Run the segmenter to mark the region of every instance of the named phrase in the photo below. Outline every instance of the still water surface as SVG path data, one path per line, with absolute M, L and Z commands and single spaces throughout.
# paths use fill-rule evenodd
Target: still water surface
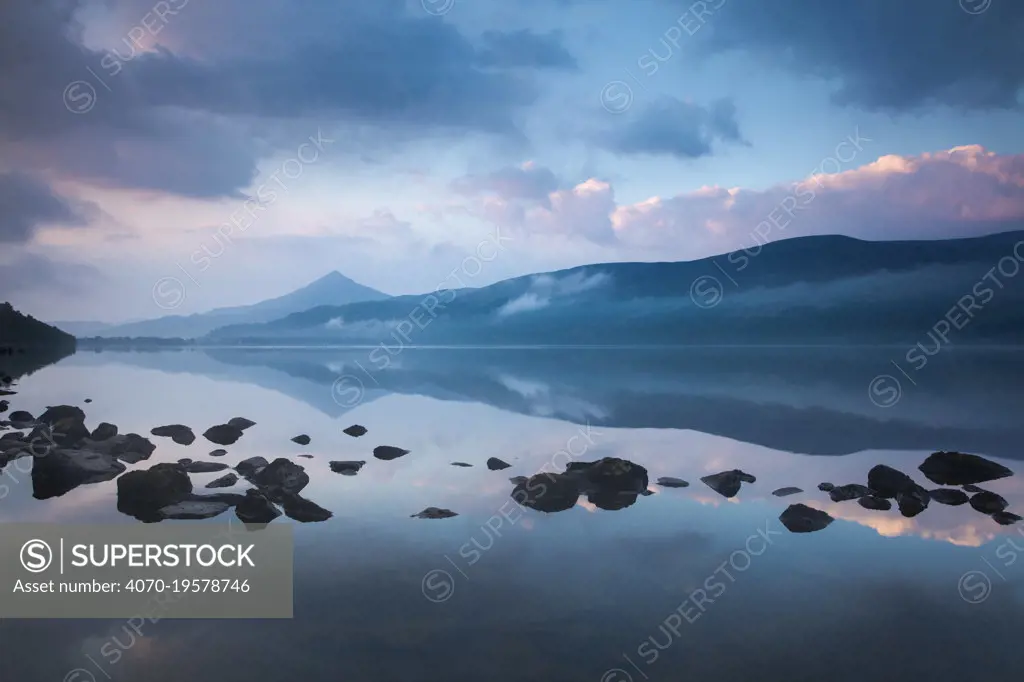
M 933 504 L 914 519 L 830 499 L 817 484 L 866 483 L 868 469 L 883 462 L 934 488 L 916 468 L 935 449 L 981 454 L 1019 473 L 1024 467 L 1024 422 L 1020 415 L 1024 352 L 949 350 L 912 375 L 897 372 L 901 349 L 532 349 L 405 349 L 382 368 L 370 363 L 364 350 L 195 350 L 142 353 L 79 353 L 20 379 L 11 407 L 39 414 L 47 405 L 72 404 L 85 408 L 90 429 L 103 420 L 151 438 L 159 448 L 140 468 L 185 457 L 204 460 L 216 446 L 199 437 L 190 447 L 147 435 L 155 425 L 182 423 L 197 432 L 240 415 L 258 423 L 219 460 L 231 465 L 251 456 L 294 458 L 313 479 L 302 494 L 335 514 L 323 523 L 295 524 L 294 619 L 285 621 L 170 621 L 145 624 L 140 639 L 120 621 L 0 621 L 0 679 L 30 681 L 325 680 L 535 680 L 605 682 L 652 680 L 958 680 L 1020 675 L 1024 609 L 1024 523 L 1003 527 L 970 507 Z M 615 456 L 647 467 L 653 494 L 622 510 L 603 511 L 582 498 L 576 507 L 552 515 L 517 507 L 509 478 Z M 57 499 L 34 500 L 30 477 L 9 465 L 3 476 L 2 522 L 138 523 L 117 511 L 114 482 L 82 486 Z M 837 520 L 820 532 L 792 535 L 777 518 L 793 502 L 826 510 Z M 728 500 L 701 483 L 700 477 L 735 467 L 758 477 Z M 983 485 L 1024 514 L 1024 479 L 1017 475 Z M 367 460 L 356 477 L 331 473 L 329 460 Z M 393 461 L 375 460 L 370 452 L 379 444 L 412 451 Z M 460 514 L 440 521 L 409 518 L 429 505 Z M 653 482 L 662 475 L 684 478 L 691 487 L 664 490 Z M 361 439 L 346 436 L 341 429 L 358 422 L 369 430 Z M 513 466 L 490 472 L 483 463 L 495 455 Z M 793 485 L 805 492 L 779 499 L 771 491 Z M 199 490 L 221 473 L 190 476 Z M 289 441 L 303 432 L 313 439 L 307 447 Z

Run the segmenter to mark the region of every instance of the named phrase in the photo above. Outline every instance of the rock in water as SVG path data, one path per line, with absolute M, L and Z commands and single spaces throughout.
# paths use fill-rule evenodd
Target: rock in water
M 209 453 L 209 456 L 216 457 L 221 457 L 227 455 L 227 450 L 223 449 L 215 449 Z
M 301 454 L 297 455 L 298 458 L 313 459 L 314 457 L 313 455 L 303 453 L 305 454 Z
M 180 445 L 190 445 L 195 441 L 195 436 L 191 429 L 187 426 L 176 424 L 157 427 L 151 430 L 151 435 L 159 437 L 169 437 L 174 442 Z
M 1013 472 L 1004 466 L 976 455 L 953 452 L 936 452 L 929 456 L 919 468 L 929 480 L 939 485 L 964 485 L 982 483 L 1011 476 Z
M 242 429 L 228 424 L 216 425 L 210 428 L 203 434 L 206 439 L 218 445 L 233 445 L 243 434 Z
M 943 488 L 929 491 L 929 495 L 932 499 L 941 504 L 953 506 L 959 506 L 967 503 L 969 498 L 965 492 L 955 489 Z
M 454 517 L 459 514 L 447 509 L 433 507 L 429 507 L 418 513 L 411 515 L 412 518 L 435 519 L 441 519 Z
M 45 456 L 34 459 L 31 472 L 33 495 L 36 499 L 47 499 L 63 495 L 81 485 L 101 482 L 113 479 L 126 470 L 126 466 L 109 454 L 83 450 L 50 449 Z
M 798 494 L 803 492 L 803 490 L 797 487 L 783 487 L 772 492 L 773 496 L 782 497 L 789 496 L 794 494 Z
M 832 483 L 828 482 L 823 482 L 818 485 L 818 490 L 825 492 L 831 492 L 836 487 Z
M 23 428 L 31 425 L 35 423 L 35 420 L 31 413 L 22 410 L 11 412 L 8 418 L 11 423 L 17 428 Z
M 962 488 L 965 492 L 972 493 L 978 493 L 986 491 L 977 486 L 968 484 L 969 485 L 963 485 Z
M 852 500 L 861 498 L 872 494 L 872 490 L 860 484 L 850 484 L 834 487 L 829 493 L 830 499 L 834 502 L 839 502 Z
M 511 483 L 518 486 L 526 483 L 529 479 L 525 476 L 516 476 L 509 479 Z
M 875 492 L 878 497 L 893 499 L 901 492 L 912 490 L 917 484 L 906 474 L 891 467 L 879 464 L 870 470 L 868 476 L 868 487 Z
M 657 485 L 668 488 L 684 488 L 689 486 L 690 484 L 685 480 L 673 477 L 661 477 L 656 480 Z
M 889 499 L 887 499 L 880 497 L 870 495 L 858 498 L 858 503 L 863 507 L 867 509 L 874 510 L 887 511 L 892 508 L 892 504 Z
M 930 501 L 930 497 L 926 489 L 916 484 L 914 488 L 900 493 L 897 495 L 896 499 L 899 510 L 904 517 L 910 518 L 914 517 L 924 511 L 928 506 Z
M 472 465 L 468 463 L 460 462 L 452 462 L 451 464 L 452 466 L 463 467 L 472 467 Z
M 230 505 L 224 502 L 212 500 L 207 501 L 191 499 L 161 508 L 157 512 L 163 519 L 190 520 L 195 520 L 211 518 L 217 516 L 230 509 Z
M 188 498 L 192 491 L 192 484 L 183 466 L 179 464 L 162 463 L 145 470 L 137 470 L 129 472 L 117 479 L 117 507 L 119 511 L 143 521 L 157 521 L 161 519 L 160 509 L 179 503 Z
M 0 414 L 1 414 L 5 412 L 9 409 L 10 402 L 6 400 L 0 400 Z
M 706 476 L 701 478 L 701 481 L 720 494 L 727 498 L 733 498 L 739 491 L 743 482 L 751 483 L 757 480 L 754 477 L 737 469 Z
M 252 482 L 270 495 L 272 499 L 276 496 L 296 495 L 308 484 L 310 480 L 303 467 L 285 458 L 278 458 L 251 477 Z
M 364 426 L 356 424 L 349 427 L 343 430 L 343 433 L 353 437 L 360 437 L 366 434 L 367 430 Z
M 90 404 L 94 401 L 90 398 L 86 398 L 83 402 L 87 404 Z
M 579 477 L 565 474 L 541 473 L 530 477 L 524 481 L 517 484 L 511 494 L 512 498 L 522 506 L 548 513 L 552 513 L 566 510 L 575 506 L 581 493 L 581 482 Z
M 84 423 L 86 416 L 82 409 L 75 406 L 62 405 L 60 406 L 48 407 L 46 411 L 41 414 L 37 420 L 38 422 L 48 424 L 52 426 L 64 420 L 70 420 Z
M 185 470 L 189 473 L 209 473 L 221 471 L 228 468 L 228 464 L 217 462 L 195 461 L 185 464 Z
M 309 436 L 305 434 L 301 434 L 291 439 L 294 443 L 304 446 L 310 444 L 311 440 Z
M 648 488 L 648 473 L 646 468 L 627 460 L 611 457 L 606 457 L 594 462 L 573 462 L 568 465 L 564 475 L 581 476 L 584 482 L 582 489 L 593 501 L 593 496 L 606 494 L 617 495 L 621 493 L 635 495 Z
M 409 452 L 411 451 L 392 446 L 379 446 L 373 449 L 373 454 L 376 458 L 387 461 L 396 459 L 410 453 Z
M 101 422 L 88 437 L 94 441 L 106 441 L 118 435 L 118 426 L 109 423 Z
M 269 523 L 282 514 L 265 494 L 257 490 L 249 489 L 246 493 L 244 500 L 238 503 L 235 509 L 236 516 L 245 524 L 265 524 Z
M 223 476 L 222 476 L 207 484 L 205 487 L 211 489 L 218 488 L 231 487 L 238 483 L 239 479 L 237 475 L 233 473 L 229 473 Z
M 331 461 L 329 464 L 330 468 L 333 472 L 342 474 L 343 475 L 352 476 L 356 475 L 365 464 L 365 461 Z
M 992 514 L 992 518 L 999 524 L 1005 526 L 1014 524 L 1021 520 L 1023 517 L 1010 512 L 1003 511 Z
M 511 465 L 496 457 L 492 457 L 487 460 L 486 464 L 488 469 L 493 471 L 496 470 L 501 470 L 512 467 Z
M 825 528 L 835 520 L 828 513 L 798 503 L 789 506 L 779 517 L 782 524 L 792 533 L 805 533 L 819 531 Z
M 304 523 L 325 521 L 329 519 L 333 516 L 332 512 L 323 508 L 311 501 L 296 494 L 289 494 L 284 496 L 283 505 L 285 514 L 290 518 L 296 521 Z
M 269 462 L 263 457 L 258 456 L 245 459 L 235 466 L 235 470 L 244 478 L 249 479 L 262 469 L 268 466 Z
M 969 500 L 971 507 L 980 512 L 989 515 L 1004 511 L 1008 505 L 1007 501 L 999 495 L 991 492 L 983 492 L 973 495 Z
M 256 424 L 255 422 L 243 417 L 236 417 L 229 420 L 227 424 L 242 431 L 244 431 Z

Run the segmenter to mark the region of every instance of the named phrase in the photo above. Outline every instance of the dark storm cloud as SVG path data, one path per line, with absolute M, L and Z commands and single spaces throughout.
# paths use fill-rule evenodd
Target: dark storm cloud
M 937 104 L 972 110 L 1011 109 L 1022 106 L 1019 98 L 1024 79 L 1024 3 L 1013 0 L 993 0 L 986 9 L 983 0 L 967 2 L 952 0 L 860 0 L 856 2 L 808 2 L 804 0 L 732 0 L 714 17 L 713 30 L 701 35 L 713 51 L 735 49 L 778 62 L 796 71 L 838 81 L 835 101 L 872 110 L 895 111 L 917 110 Z M 985 10 L 973 15 L 964 9 Z
M 562 68 L 576 64 L 557 34 L 487 33 L 479 48 L 450 23 L 423 13 L 408 13 L 401 3 L 312 0 L 246 2 L 227 0 L 212 5 L 176 0 L 164 4 L 181 9 L 160 22 L 151 18 L 152 3 L 126 3 L 139 17 L 110 52 L 89 51 L 78 41 L 75 11 L 85 0 L 41 0 L 33 3 L 0 3 L 0 66 L 5 78 L 0 100 L 0 155 L 24 164 L 59 168 L 80 178 L 118 186 L 157 189 L 192 196 L 234 195 L 252 181 L 256 161 L 269 153 L 284 125 L 311 121 L 300 138 L 322 125 L 368 124 L 383 130 L 463 131 L 515 134 L 514 115 L 538 96 L 533 83 L 521 68 Z M 143 44 L 164 40 L 175 48 L 144 51 L 137 46 L 139 35 Z
M 611 151 L 623 154 L 667 155 L 682 159 L 697 158 L 713 154 L 715 142 L 724 142 L 746 144 L 741 136 L 736 118 L 736 109 L 732 101 L 727 99 L 719 100 L 707 107 L 666 97 L 651 104 L 634 116 L 623 121 L 601 138 L 600 143 Z
M 22 243 L 30 241 L 38 227 L 47 224 L 80 225 L 85 224 L 85 214 L 88 209 L 58 195 L 46 184 L 30 176 L 20 173 L 0 173 L 0 243 Z

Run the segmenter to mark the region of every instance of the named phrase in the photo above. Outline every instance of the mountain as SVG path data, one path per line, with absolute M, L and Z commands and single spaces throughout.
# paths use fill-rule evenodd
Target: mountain
M 336 344 L 384 344 L 393 349 L 406 345 L 479 344 L 641 344 L 911 344 L 928 342 L 937 347 L 951 342 L 1024 343 L 1024 285 L 1014 279 L 1024 259 L 1024 230 L 966 239 L 931 241 L 865 241 L 843 236 L 811 236 L 775 241 L 756 248 L 688 262 L 599 264 L 506 280 L 487 287 L 316 308 L 260 324 L 235 324 L 212 331 L 203 341 L 219 343 Z M 379 355 L 373 362 L 385 363 L 387 357 Z
M 227 325 L 267 322 L 294 313 L 325 305 L 338 306 L 358 301 L 378 301 L 390 298 L 386 294 L 357 283 L 335 271 L 302 288 L 280 297 L 245 306 L 220 308 L 204 313 L 185 316 L 173 315 L 155 319 L 115 325 L 103 325 L 99 323 L 73 323 L 73 328 L 77 329 L 80 336 L 116 337 L 193 338 L 202 336 L 219 327 Z

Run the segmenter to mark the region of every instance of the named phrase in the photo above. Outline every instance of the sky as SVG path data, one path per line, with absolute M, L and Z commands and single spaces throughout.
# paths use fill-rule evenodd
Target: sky
M 184 285 L 179 314 L 277 297 L 334 270 L 389 294 L 428 292 L 455 276 L 464 286 L 483 286 L 509 277 L 597 262 L 689 260 L 806 234 L 844 234 L 866 239 L 930 239 L 980 235 L 1024 227 L 1024 4 L 1013 0 L 857 0 L 811 3 L 795 0 L 246 0 L 16 0 L 0 3 L 0 295 L 40 319 L 121 321 L 166 315 L 157 293 L 170 278 Z

